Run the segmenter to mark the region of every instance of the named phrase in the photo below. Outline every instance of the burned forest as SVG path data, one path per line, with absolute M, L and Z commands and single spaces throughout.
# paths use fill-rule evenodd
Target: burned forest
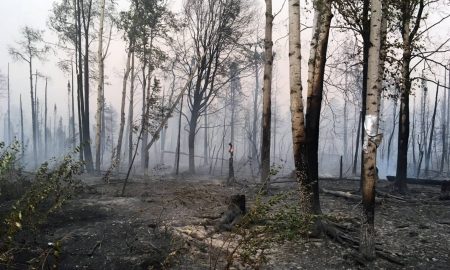
M 0 269 L 450 269 L 450 3 L 446 0 L 53 0 L 24 1 L 2 0 L 0 4 L 0 175 Z

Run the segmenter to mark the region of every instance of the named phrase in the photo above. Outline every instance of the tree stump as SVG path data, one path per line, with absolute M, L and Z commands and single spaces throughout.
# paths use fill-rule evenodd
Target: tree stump
M 441 193 L 439 199 L 442 200 L 450 200 L 450 181 L 444 181 L 441 185 Z
M 245 216 L 246 210 L 246 200 L 245 195 L 238 194 L 236 195 L 232 195 L 229 202 L 227 209 L 222 215 L 215 227 L 217 231 L 228 231 L 232 229 L 241 219 L 244 214 Z

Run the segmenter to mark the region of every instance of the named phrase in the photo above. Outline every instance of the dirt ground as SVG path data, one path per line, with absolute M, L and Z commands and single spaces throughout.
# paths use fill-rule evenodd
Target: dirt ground
M 59 269 L 224 269 L 223 249 L 230 248 L 225 243 L 229 232 L 215 233 L 210 237 L 204 237 L 211 228 L 206 221 L 219 217 L 226 207 L 226 199 L 233 194 L 245 194 L 250 208 L 258 187 L 254 183 L 243 181 L 231 187 L 224 185 L 224 181 L 203 176 L 176 179 L 172 177 L 149 177 L 133 178 L 129 183 L 124 197 L 119 196 L 122 186 L 122 181 L 112 179 L 107 184 L 100 178 L 82 178 L 85 185 L 84 191 L 65 204 L 62 209 L 51 215 L 36 239 L 36 244 L 46 247 L 60 240 L 61 246 Z M 354 259 L 355 250 L 326 237 L 315 239 L 299 239 L 282 243 L 272 243 L 271 248 L 265 251 L 267 262 L 261 265 L 261 269 L 358 269 L 362 268 L 385 269 L 450 269 L 450 201 L 438 201 L 439 187 L 410 185 L 410 192 L 407 196 L 384 198 L 376 209 L 376 223 L 377 247 L 399 260 L 396 264 L 380 256 L 373 264 L 363 265 Z M 337 220 L 350 236 L 357 238 L 360 207 L 358 202 L 327 194 L 321 194 L 322 211 Z M 350 180 L 321 180 L 322 188 L 345 191 L 357 191 L 359 182 Z M 273 184 L 272 193 L 295 190 L 295 183 Z M 389 183 L 381 181 L 378 185 L 380 191 L 389 192 Z M 245 267 L 237 261 L 230 268 L 239 269 Z

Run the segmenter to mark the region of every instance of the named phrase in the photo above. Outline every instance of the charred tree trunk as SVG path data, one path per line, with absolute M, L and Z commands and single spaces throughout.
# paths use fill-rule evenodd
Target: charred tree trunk
M 425 175 L 428 176 L 430 167 L 431 153 L 431 151 L 433 140 L 434 131 L 436 114 L 437 110 L 438 102 L 439 84 L 439 80 L 438 82 L 436 92 L 434 109 L 433 112 L 429 140 L 428 149 L 426 153 L 425 163 L 426 161 L 425 168 Z
M 45 158 L 48 158 L 48 137 L 47 120 L 48 111 L 47 102 L 47 81 L 48 79 L 46 77 L 45 90 L 45 100 L 44 117 L 44 152 Z
M 228 174 L 227 183 L 229 185 L 233 184 L 235 182 L 234 169 L 234 164 L 233 166 L 234 160 L 234 148 L 232 143 L 229 143 L 229 149 L 228 151 L 230 155 L 229 160 L 229 170 Z
M 447 131 L 446 127 L 447 119 L 447 112 L 448 108 L 447 97 L 448 88 L 446 88 L 447 80 L 446 81 L 447 75 L 446 71 L 444 71 L 445 75 L 444 80 L 444 90 L 443 88 L 444 93 L 444 97 L 442 105 L 441 129 L 442 131 L 442 154 L 440 163 L 439 172 L 442 175 L 444 167 L 445 162 L 447 157 Z
M 410 29 L 411 25 L 412 13 L 411 6 L 406 1 L 401 5 L 402 9 L 401 28 L 403 53 L 401 74 L 402 78 L 400 106 L 399 123 L 398 148 L 397 153 L 397 167 L 395 187 L 401 194 L 407 191 L 407 185 L 406 180 L 407 176 L 408 150 L 408 142 L 410 134 L 409 125 L 410 125 L 409 104 L 409 98 L 411 90 L 410 65 L 412 54 L 412 42 L 418 30 L 420 24 L 419 24 L 423 8 L 423 0 L 420 0 L 418 14 L 413 30 Z M 423 154 L 419 153 L 418 175 L 420 170 Z M 423 146 L 419 148 L 420 153 Z
M 355 177 L 356 176 L 357 170 L 358 157 L 360 153 L 359 154 L 359 149 L 360 143 L 359 143 L 361 135 L 362 115 L 363 115 L 362 111 L 360 111 L 359 116 L 357 132 L 356 136 L 356 147 L 353 162 L 353 166 L 352 173 Z
M 37 165 L 37 126 L 36 121 L 37 121 L 36 117 L 35 100 L 33 86 L 32 64 L 32 59 L 30 56 L 29 63 L 29 70 L 30 90 L 31 105 L 32 121 L 32 132 L 33 152 L 33 162 L 35 168 Z M 30 54 L 31 56 L 31 51 Z
M 92 173 L 94 170 L 91 147 L 90 136 L 89 101 L 90 84 L 89 79 L 90 81 L 89 73 L 90 75 L 89 64 L 89 49 L 90 45 L 89 34 L 91 18 L 92 4 L 92 0 L 87 3 L 88 7 L 84 7 L 84 1 L 78 1 L 81 2 L 81 13 L 83 16 L 84 40 L 84 55 L 82 56 L 80 52 L 80 63 L 82 60 L 84 71 L 83 75 L 84 83 L 84 101 L 83 124 L 82 128 L 83 136 L 83 144 L 84 160 L 86 165 L 86 169 L 88 173 Z M 81 52 L 81 34 L 80 36 L 80 50 Z M 80 72 L 81 74 L 81 67 Z
M 10 73 L 9 64 L 8 62 L 7 73 L 7 102 L 8 120 L 8 142 L 11 143 L 12 141 L 11 121 L 10 104 Z M 23 145 L 22 146 L 23 148 Z
M 101 168 L 102 144 L 102 132 L 103 130 L 102 125 L 104 114 L 104 67 L 103 44 L 103 31 L 104 27 L 105 7 L 105 0 L 101 0 L 100 5 L 100 22 L 98 36 L 98 50 L 97 54 L 98 60 L 98 67 L 99 73 L 97 93 L 97 102 L 96 125 L 96 152 L 95 169 L 98 174 Z
M 181 138 L 181 124 L 182 116 L 183 104 L 184 96 L 182 96 L 181 99 L 180 109 L 179 114 L 178 125 L 177 144 L 176 150 L 175 167 L 175 174 L 178 175 L 179 173 L 179 169 L 181 144 L 180 142 Z
M 24 159 L 24 151 L 25 147 L 24 142 L 24 136 L 23 119 L 23 111 L 22 102 L 21 93 L 20 95 L 20 115 L 21 133 L 21 147 L 22 159 Z
M 128 154 L 128 164 L 129 168 L 132 164 L 133 154 L 133 139 L 134 125 L 133 121 L 134 107 L 134 92 L 135 70 L 135 60 L 134 51 L 132 52 L 131 63 L 131 72 L 130 93 L 129 107 L 128 118 L 129 133 L 128 144 L 129 149 Z
M 253 164 L 259 163 L 258 160 L 257 153 L 258 155 L 257 144 L 257 132 L 258 124 L 257 126 L 258 112 L 258 103 L 259 87 L 259 55 L 257 52 L 257 46 L 255 45 L 254 59 L 255 63 L 254 62 L 255 76 L 255 85 L 253 101 L 253 121 L 252 125 L 251 144 L 251 150 L 252 148 L 251 155 Z
M 199 113 L 197 109 L 195 109 L 196 105 L 195 103 L 194 107 L 190 114 L 192 114 L 190 119 L 189 126 L 188 144 L 189 152 L 189 173 L 194 174 L 196 169 L 195 168 L 195 136 L 196 136 Z
M 299 188 L 300 206 L 302 215 L 307 216 L 314 213 L 313 188 L 307 174 L 308 173 L 307 144 L 306 140 L 304 106 L 302 96 L 301 71 L 301 60 L 300 19 L 300 0 L 289 0 L 289 55 L 290 77 L 290 99 L 291 121 L 292 131 L 293 149 L 296 178 Z
M 78 118 L 79 141 L 81 148 L 79 153 L 80 157 L 80 161 L 84 161 L 84 134 L 83 130 L 84 122 L 84 96 L 82 75 L 83 73 L 82 48 L 82 44 L 81 39 L 82 41 L 81 18 L 81 11 L 80 0 L 76 0 L 76 6 L 75 13 L 76 21 L 75 19 L 76 41 L 76 51 L 77 73 L 77 96 Z
M 271 96 L 272 80 L 273 58 L 273 50 L 272 31 L 273 23 L 272 4 L 272 0 L 265 0 L 266 6 L 265 16 L 266 20 L 265 25 L 265 37 L 264 41 L 265 53 L 264 78 L 263 95 L 263 104 L 261 136 L 261 181 L 264 185 L 263 189 L 267 190 L 270 174 L 270 169 L 271 125 Z
M 208 163 L 208 119 L 207 108 L 205 108 L 204 117 L 204 144 L 203 148 L 204 154 L 204 166 L 207 167 Z
M 394 100 L 393 113 L 393 126 L 390 135 L 389 134 L 387 153 L 387 162 L 386 167 L 387 165 L 387 171 L 389 171 L 390 162 L 390 158 L 391 146 L 395 131 L 396 125 L 396 118 L 397 104 L 397 100 Z
M 321 212 L 319 198 L 318 158 L 319 134 L 321 107 L 323 92 L 323 86 L 329 33 L 332 16 L 330 0 L 315 1 L 315 9 L 317 20 L 311 44 L 311 56 L 309 60 L 309 67 L 308 76 L 308 86 L 306 116 L 306 133 L 308 168 L 308 183 L 311 187 L 313 199 L 313 212 L 317 214 Z
M 72 139 L 71 137 L 72 143 L 72 148 L 75 149 L 76 143 L 75 124 L 75 107 L 74 100 L 74 79 L 73 66 L 73 62 L 71 62 L 71 104 L 71 110 L 72 116 L 70 124 L 71 126 L 71 131 Z

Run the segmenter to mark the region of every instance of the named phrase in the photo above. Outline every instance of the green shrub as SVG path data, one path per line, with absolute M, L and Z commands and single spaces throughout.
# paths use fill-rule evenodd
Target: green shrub
M 51 169 L 48 162 L 43 163 L 34 175 L 30 185 L 24 193 L 12 206 L 10 211 L 5 215 L 4 220 L 0 225 L 0 264 L 8 264 L 14 261 L 14 254 L 24 248 L 27 243 L 20 243 L 16 240 L 21 233 L 36 233 L 39 226 L 45 222 L 48 215 L 60 207 L 67 200 L 71 198 L 81 183 L 75 180 L 74 176 L 82 172 L 82 163 L 73 159 L 69 154 L 61 162 L 57 163 Z M 16 165 L 12 165 L 13 157 L 8 157 L 3 163 L 6 168 L 12 168 Z M 8 169 L 1 170 L 3 178 L 3 173 L 7 173 Z M 6 160 L 12 160 L 11 162 Z

